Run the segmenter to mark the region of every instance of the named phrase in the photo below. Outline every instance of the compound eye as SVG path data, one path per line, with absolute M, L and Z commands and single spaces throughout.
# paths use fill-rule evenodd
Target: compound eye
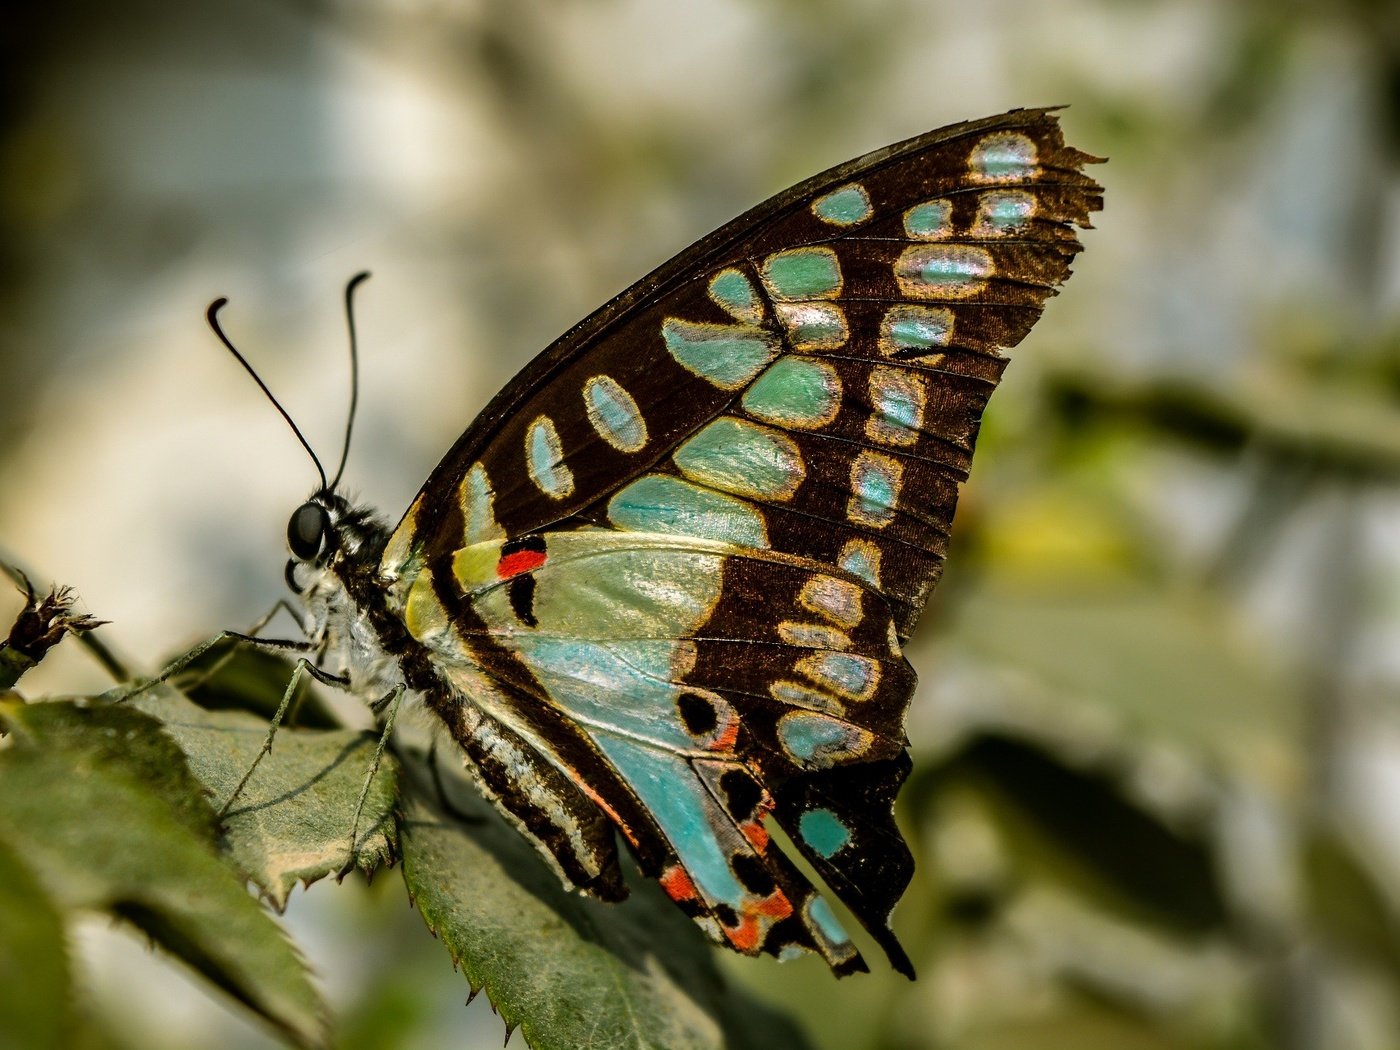
M 322 552 L 331 528 L 330 517 L 324 507 L 314 502 L 308 502 L 295 511 L 288 524 L 288 542 L 292 555 L 304 562 L 312 561 Z

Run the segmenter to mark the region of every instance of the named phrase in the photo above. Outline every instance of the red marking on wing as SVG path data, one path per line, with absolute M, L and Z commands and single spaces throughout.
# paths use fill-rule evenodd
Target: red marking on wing
M 498 577 L 503 580 L 540 568 L 546 562 L 546 551 L 520 550 L 500 558 L 497 569 Z
M 768 897 L 747 899 L 743 907 L 743 913 L 737 926 L 723 928 L 727 939 L 740 951 L 751 952 L 758 946 L 761 936 L 774 922 L 782 920 L 793 913 L 792 903 L 780 889 L 776 889 Z M 764 918 L 772 921 L 763 922 Z
M 739 825 L 740 830 L 748 840 L 760 854 L 765 853 L 771 837 L 765 826 L 759 820 Z
M 735 948 L 742 952 L 752 952 L 757 946 L 760 929 L 759 922 L 756 916 L 746 914 L 735 929 L 726 927 L 724 931 L 728 939 Z
M 737 740 L 739 728 L 739 721 L 737 717 L 731 716 L 727 724 L 714 741 L 707 745 L 709 750 L 725 753 L 731 753 Z
M 698 896 L 696 888 L 686 871 L 679 865 L 674 865 L 663 873 L 659 881 L 666 893 L 675 901 L 681 901 L 694 899 Z

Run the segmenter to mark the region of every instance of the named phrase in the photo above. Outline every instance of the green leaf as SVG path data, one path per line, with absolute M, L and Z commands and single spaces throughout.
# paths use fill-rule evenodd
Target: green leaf
M 105 911 L 128 921 L 303 1046 L 326 1045 L 324 1010 L 303 963 L 280 929 L 212 850 L 177 820 L 164 800 L 96 760 L 75 760 L 76 751 L 37 751 L 17 746 L 0 754 L 0 837 L 20 855 L 61 907 Z
M 742 995 L 715 966 L 711 950 L 696 927 L 650 883 L 635 889 L 630 901 L 607 905 L 567 891 L 520 835 L 480 803 L 481 821 L 464 830 L 424 801 L 408 795 L 399 831 L 405 883 L 425 920 L 461 967 L 474 991 L 484 988 L 509 1030 L 518 1026 L 534 1050 L 712 1050 L 769 1047 L 800 1048 L 807 1043 L 791 1022 Z
M 62 916 L 31 871 L 25 867 L 13 849 L 0 840 L 0 1028 L 4 1045 L 12 1050 L 57 1050 L 68 1045 L 72 1024 L 70 995 L 71 979 Z
M 25 704 L 13 702 L 0 703 L 0 722 L 15 736 L 18 747 L 70 751 L 112 773 L 124 773 L 166 801 L 176 819 L 195 835 L 214 845 L 218 839 L 218 819 L 207 799 L 207 790 L 191 771 L 179 746 L 163 731 L 160 723 L 132 706 L 82 701 L 55 701 Z
M 225 848 L 232 860 L 280 910 L 293 887 L 341 871 L 351 858 L 349 838 L 356 806 L 377 742 L 373 735 L 351 730 L 303 730 L 284 728 L 277 733 L 272 752 L 265 757 L 224 818 Z M 131 701 L 158 720 L 184 753 L 195 776 L 211 791 L 217 805 L 222 806 L 254 763 L 267 734 L 268 721 L 241 711 L 205 711 L 169 689 L 153 690 Z M 386 752 L 366 799 L 357 834 L 357 865 L 368 874 L 395 856 L 392 815 L 397 796 L 398 763 Z

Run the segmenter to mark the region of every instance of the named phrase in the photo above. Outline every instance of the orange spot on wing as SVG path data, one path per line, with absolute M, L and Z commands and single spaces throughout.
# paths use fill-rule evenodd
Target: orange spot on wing
M 732 717 L 720 735 L 708 746 L 710 750 L 721 752 L 731 752 L 736 744 L 739 727 L 739 721 L 737 717 Z
M 695 899 L 698 895 L 695 885 L 685 870 L 678 863 L 666 870 L 659 880 L 662 887 L 673 900 L 680 901 Z
M 793 914 L 792 904 L 780 888 L 765 898 L 747 898 L 743 906 L 743 913 L 737 926 L 724 928 L 725 935 L 732 945 L 740 951 L 749 952 L 757 948 L 762 934 L 776 922 Z
M 780 920 L 792 914 L 793 908 L 791 903 L 782 890 L 778 889 L 768 897 L 757 903 L 754 910 L 760 914 L 768 916 L 776 920 Z
M 740 825 L 740 830 L 760 854 L 765 853 L 770 840 L 770 835 L 762 823 L 755 821 Z
M 725 934 L 732 945 L 737 949 L 744 952 L 751 952 L 757 947 L 760 930 L 760 926 L 757 917 L 747 913 L 736 928 L 725 928 Z

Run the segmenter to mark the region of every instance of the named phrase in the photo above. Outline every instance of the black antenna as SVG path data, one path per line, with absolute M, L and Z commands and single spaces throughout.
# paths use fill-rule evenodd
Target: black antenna
M 284 419 L 310 456 L 320 475 L 323 491 L 330 491 L 325 471 L 311 446 L 286 410 L 278 401 L 264 382 L 244 357 L 233 345 L 220 326 L 217 317 L 218 312 L 225 306 L 228 301 L 226 297 L 220 297 L 211 303 L 206 314 L 208 324 L 223 344 L 246 370 Z
M 356 333 L 353 309 L 353 296 L 357 287 L 371 276 L 368 271 L 362 271 L 350 279 L 345 290 L 345 306 L 349 336 L 349 343 L 351 363 L 351 399 L 342 454 L 337 472 L 329 487 L 332 492 L 338 486 L 347 463 L 358 398 L 358 362 Z

